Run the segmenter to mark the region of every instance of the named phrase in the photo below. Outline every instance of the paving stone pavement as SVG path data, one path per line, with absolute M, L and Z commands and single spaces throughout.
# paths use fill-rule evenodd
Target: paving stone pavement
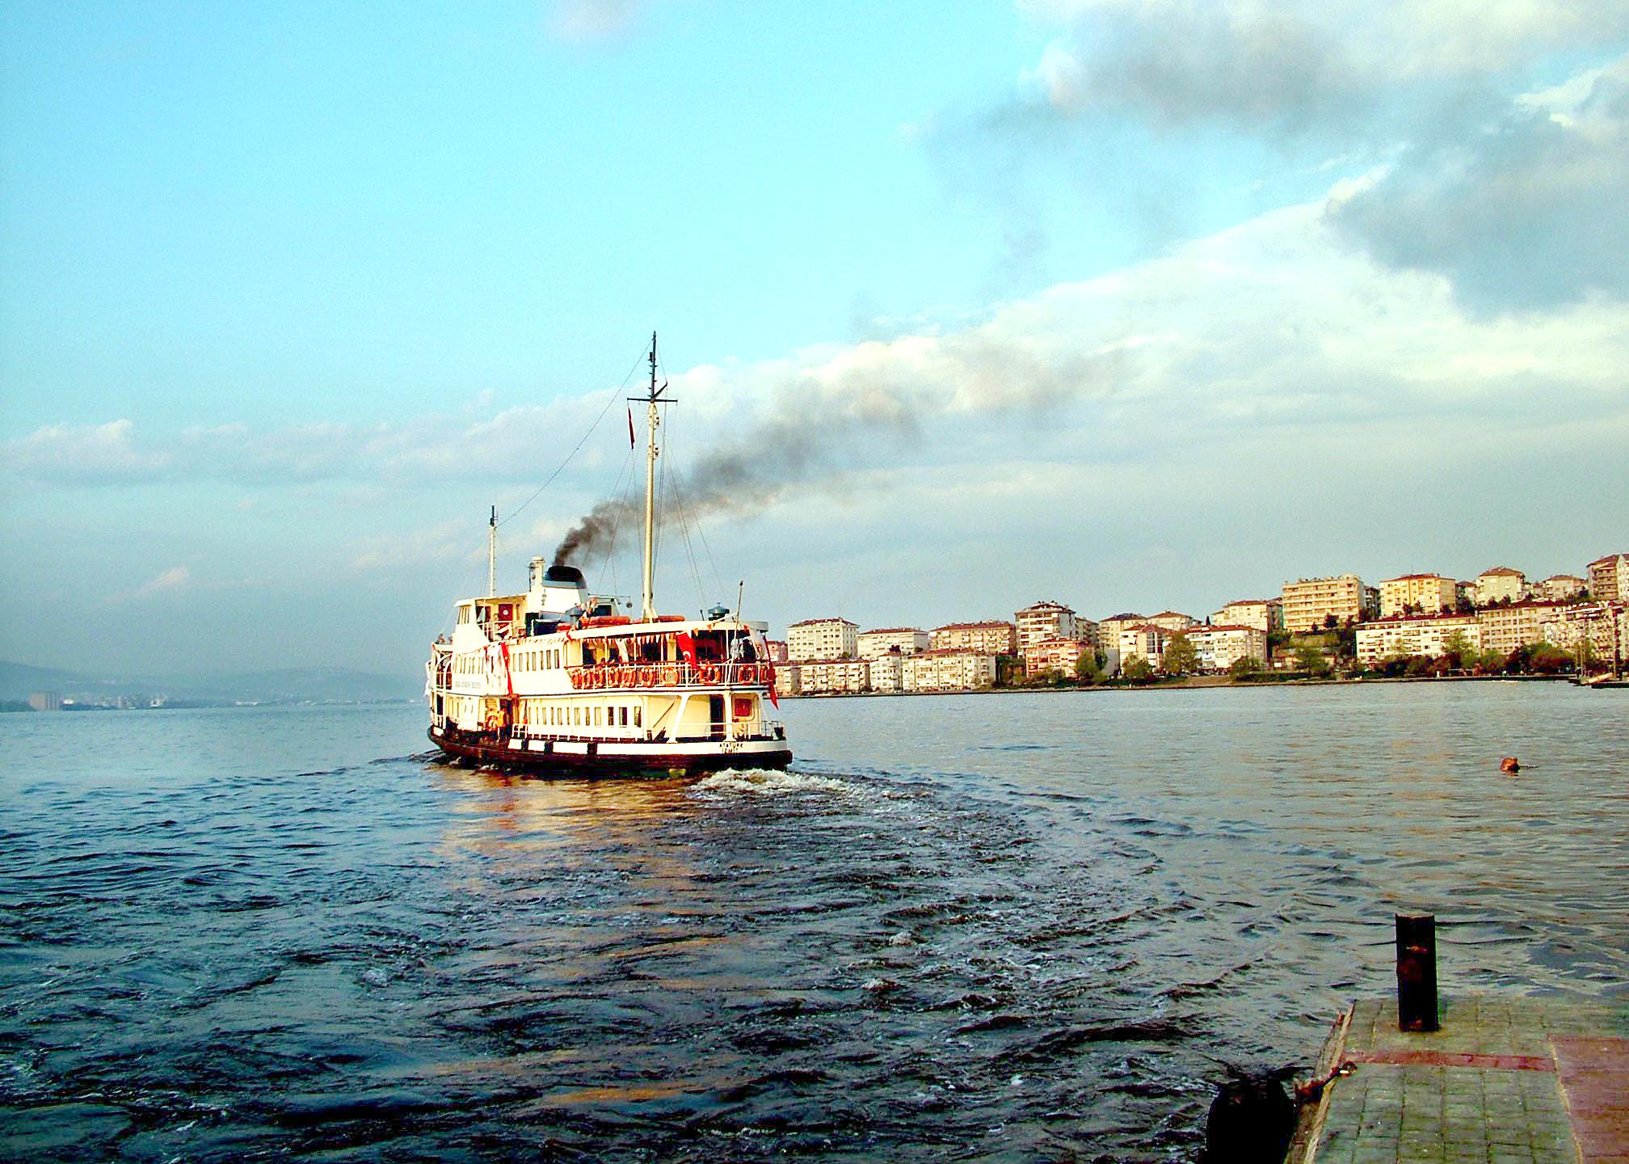
M 1394 1000 L 1365 1000 L 1356 1004 L 1325 1050 L 1326 1068 L 1344 1060 L 1351 1066 L 1332 1081 L 1292 1147 L 1290 1159 L 1305 1164 L 1389 1164 L 1394 1161 L 1495 1164 L 1629 1164 L 1629 1002 L 1484 997 L 1442 1002 L 1439 1032 L 1400 1033 Z

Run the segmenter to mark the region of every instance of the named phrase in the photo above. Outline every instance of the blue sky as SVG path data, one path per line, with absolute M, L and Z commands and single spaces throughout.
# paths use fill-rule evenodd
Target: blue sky
M 1208 611 L 1316 572 L 1473 574 L 1506 563 L 1541 577 L 1629 547 L 1629 434 L 1629 12 L 1618 2 L 1253 3 L 1104 0 L 816 5 L 580 0 L 480 5 L 8 4 L 0 13 L 0 623 L 17 661 L 137 672 L 341 663 L 388 671 L 413 666 L 456 595 L 483 584 L 485 507 L 499 505 L 505 578 L 616 488 L 627 465 L 619 398 L 653 328 L 676 392 L 666 465 L 701 526 L 664 536 L 662 604 L 688 611 L 747 588 L 747 613 L 775 622 L 839 612 L 866 626 L 996 616 L 1047 595 L 1097 618 L 1126 609 Z M 638 586 L 630 534 L 589 576 L 624 593 Z M 521 510 L 600 416 L 580 456 Z M 710 494 L 707 477 L 727 468 L 736 489 Z

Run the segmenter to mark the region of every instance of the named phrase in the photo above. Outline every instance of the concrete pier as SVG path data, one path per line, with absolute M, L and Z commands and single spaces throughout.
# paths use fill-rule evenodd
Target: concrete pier
M 1629 1001 L 1471 997 L 1439 1002 L 1440 1029 L 1428 1032 L 1400 1031 L 1396 1000 L 1361 1000 L 1335 1023 L 1319 1059 L 1317 1075 L 1330 1078 L 1316 1101 L 1306 1101 L 1286 1160 L 1293 1164 L 1387 1164 L 1394 1161 L 1494 1164 L 1629 1164 Z

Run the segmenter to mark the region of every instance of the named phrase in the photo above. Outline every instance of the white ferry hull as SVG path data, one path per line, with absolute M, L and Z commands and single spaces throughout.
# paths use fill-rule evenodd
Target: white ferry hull
M 783 769 L 792 761 L 791 749 L 784 740 L 764 739 L 680 741 L 639 741 L 592 739 L 538 739 L 487 732 L 472 732 L 449 726 L 430 728 L 429 740 L 450 757 L 529 771 L 544 775 L 631 775 L 656 772 L 683 773 L 752 768 Z

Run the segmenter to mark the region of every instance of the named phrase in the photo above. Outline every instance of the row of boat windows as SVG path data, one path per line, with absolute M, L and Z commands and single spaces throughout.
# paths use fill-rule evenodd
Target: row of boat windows
M 511 671 L 525 671 L 562 668 L 565 664 L 563 648 L 531 648 L 512 652 L 510 660 Z M 477 652 L 455 656 L 452 669 L 459 674 L 485 674 L 487 669 L 485 657 Z
M 642 708 L 638 705 L 600 705 L 588 706 L 577 704 L 572 706 L 550 705 L 538 708 L 527 700 L 520 703 L 520 714 L 522 722 L 543 726 L 574 727 L 642 727 Z M 468 723 L 478 718 L 479 706 L 477 701 L 461 698 L 455 701 L 457 718 Z
M 530 708 L 522 702 L 522 720 L 546 726 L 601 726 L 642 727 L 642 710 L 640 706 L 615 705 L 586 707 L 580 704 L 571 706 L 549 705 L 540 709 Z

